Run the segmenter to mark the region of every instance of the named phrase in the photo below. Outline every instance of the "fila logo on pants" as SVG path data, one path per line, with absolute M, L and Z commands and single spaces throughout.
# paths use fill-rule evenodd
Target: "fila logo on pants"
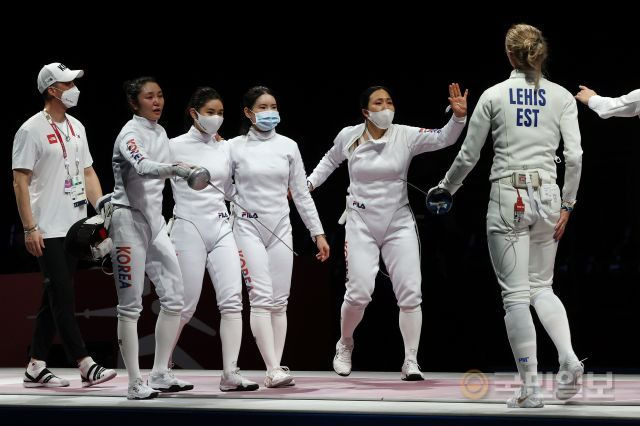
M 125 246 L 117 246 L 116 249 L 116 268 L 114 268 L 116 272 L 120 288 L 128 288 L 132 286 L 131 263 L 132 258 L 131 251 L 131 247 Z
M 244 211 L 243 211 L 241 216 L 244 218 L 258 218 L 258 214 L 256 213 L 251 213 Z
M 356 201 L 353 201 L 352 205 L 360 209 L 366 209 L 365 205 L 363 204 L 365 203 L 360 203 Z
M 239 255 L 241 263 L 241 273 L 248 291 L 252 290 L 254 286 L 250 283 L 252 282 L 248 269 L 246 260 L 244 254 L 242 250 L 239 250 Z

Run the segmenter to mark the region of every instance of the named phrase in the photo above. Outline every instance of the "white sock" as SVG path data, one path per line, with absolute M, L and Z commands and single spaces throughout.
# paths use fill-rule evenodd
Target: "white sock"
M 156 324 L 155 333 L 155 342 L 156 340 L 154 363 L 152 372 L 167 372 L 169 359 L 176 339 L 180 324 L 180 314 L 166 311 L 161 308 Z
M 82 375 L 86 377 L 86 375 L 89 369 L 96 362 L 89 355 L 82 360 L 78 363 L 78 367 Z
M 181 316 L 177 334 L 172 347 L 171 352 L 168 363 L 168 368 L 173 365 L 173 354 L 174 352 L 180 337 L 183 329 L 186 324 L 190 321 L 191 317 L 187 319 Z
M 287 329 L 287 313 L 286 315 L 287 306 L 282 306 L 271 311 L 271 320 L 274 338 L 274 345 L 277 364 L 280 365 L 281 363 L 286 337 Z
M 273 330 L 271 320 L 271 314 L 270 310 L 257 308 L 256 309 L 252 308 L 250 315 L 250 326 L 257 345 L 265 363 L 268 372 L 279 366 L 276 359 L 274 344 Z
M 558 352 L 559 363 L 563 363 L 565 361 L 577 359 L 571 344 L 571 338 L 568 320 L 565 308 L 559 298 L 550 289 L 537 293 L 532 300 L 533 305 L 539 318 L 545 329 L 551 338 Z
M 118 341 L 125 366 L 127 370 L 129 381 L 129 383 L 133 383 L 137 378 L 141 378 L 139 367 L 139 361 L 138 356 L 139 352 L 137 326 L 137 320 L 133 320 L 123 317 L 118 317 L 118 328 L 117 332 L 118 336 Z
M 538 386 L 537 371 L 536 340 L 536 333 L 530 310 L 529 305 L 520 304 L 512 307 L 506 312 L 505 321 L 509 342 L 512 349 L 520 377 L 524 385 L 529 388 Z
M 242 317 L 241 312 L 221 314 L 220 327 L 220 336 L 222 349 L 223 369 L 226 372 L 231 372 L 235 370 L 237 366 L 237 361 L 241 344 L 242 336 Z
M 46 369 L 46 362 L 41 360 L 38 360 L 34 361 L 30 361 L 28 365 L 27 366 L 27 372 L 32 376 L 36 373 L 36 377 L 45 367 Z
M 417 353 L 419 345 L 422 322 L 422 317 L 421 306 L 414 307 L 416 308 L 405 309 L 401 308 L 399 314 L 399 326 L 403 337 L 405 353 L 405 359 L 411 359 L 417 362 Z
M 353 345 L 353 334 L 356 328 L 362 320 L 364 313 L 364 308 L 351 305 L 344 301 L 341 308 L 341 340 L 344 345 Z

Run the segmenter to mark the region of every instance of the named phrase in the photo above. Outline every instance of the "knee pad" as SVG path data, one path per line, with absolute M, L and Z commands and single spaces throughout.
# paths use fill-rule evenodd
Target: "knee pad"
M 231 320 L 242 320 L 242 316 L 241 312 L 228 312 L 226 313 L 221 313 L 221 318 Z
M 164 314 L 174 316 L 179 316 L 182 314 L 182 310 L 180 310 L 176 311 L 164 306 L 161 306 L 161 310 Z
M 505 314 L 514 311 L 521 309 L 529 309 L 530 305 L 529 303 L 519 302 L 515 302 L 517 303 L 512 303 L 508 305 L 505 302 Z
M 417 305 L 419 306 L 411 307 L 400 307 L 400 310 L 405 313 L 408 313 L 421 312 L 421 305 Z
M 130 307 L 123 307 L 117 306 L 117 316 L 119 320 L 127 321 L 132 322 L 137 322 L 140 316 L 142 310 L 142 306 Z
M 137 323 L 138 322 L 139 314 L 138 317 L 134 318 L 127 316 L 122 316 L 119 312 L 118 314 L 118 321 L 133 323 Z
M 271 310 L 272 313 L 279 314 L 285 314 L 287 310 L 287 305 L 281 305 L 277 306 L 274 306 Z
M 368 297 L 368 300 L 361 300 L 357 301 L 352 299 L 349 294 L 345 294 L 344 301 L 347 304 L 351 307 L 358 309 L 364 310 L 367 307 L 371 300 L 371 297 Z
M 503 307 L 505 311 L 509 311 L 513 309 L 512 307 L 519 305 L 524 305 L 529 306 L 531 297 L 530 290 L 519 290 L 502 294 L 503 303 Z
M 535 303 L 535 299 L 540 296 L 548 292 L 552 293 L 553 295 L 553 291 L 551 286 L 544 286 L 542 287 L 536 287 L 531 289 L 531 300 L 534 305 Z
M 253 307 L 251 307 L 250 313 L 252 314 L 256 314 L 259 316 L 266 314 L 270 315 L 271 313 L 271 309 L 267 308 Z

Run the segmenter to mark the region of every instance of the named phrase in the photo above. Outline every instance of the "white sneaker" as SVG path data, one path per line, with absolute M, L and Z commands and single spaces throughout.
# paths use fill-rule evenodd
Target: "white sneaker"
M 81 379 L 82 387 L 88 387 L 97 384 L 105 382 L 114 378 L 117 374 L 115 370 L 111 369 L 106 369 L 95 362 L 88 370 L 86 376 L 81 373 Z
M 576 359 L 562 363 L 559 368 L 559 371 L 556 377 L 556 390 L 555 395 L 558 400 L 566 400 L 574 396 L 580 391 L 582 384 L 581 378 L 584 372 L 584 366 L 582 362 Z
M 43 361 L 34 361 L 29 364 L 29 366 L 25 372 L 23 382 L 23 386 L 27 388 L 44 387 L 66 387 L 70 384 L 68 380 L 56 376 L 46 368 L 46 363 Z
M 291 381 L 287 384 L 283 386 L 295 386 L 295 379 L 292 377 Z M 287 374 L 291 375 L 290 370 L 287 366 L 281 366 L 281 367 Z
M 406 359 L 403 364 L 401 372 L 401 380 L 408 381 L 420 381 L 424 380 L 424 377 L 420 370 L 419 366 L 416 360 L 412 359 Z
M 176 392 L 190 390 L 194 388 L 193 384 L 176 378 L 171 369 L 164 372 L 150 372 L 147 384 L 152 388 L 164 392 Z
M 254 391 L 260 388 L 258 384 L 243 377 L 239 372 L 239 368 L 236 369 L 228 373 L 223 371 L 221 378 L 219 387 L 221 391 L 225 392 L 230 391 Z
M 521 386 L 521 388 L 517 390 L 513 396 L 507 400 L 507 408 L 540 408 L 544 406 L 544 404 L 541 393 L 539 387 L 531 388 L 526 388 L 525 386 Z
M 336 353 L 333 362 L 333 369 L 337 374 L 342 376 L 346 376 L 350 375 L 352 367 L 351 356 L 352 358 L 353 345 L 345 345 L 339 340 L 336 345 Z
M 274 388 L 288 385 L 293 379 L 292 376 L 283 370 L 282 367 L 277 367 L 272 370 L 267 372 L 264 383 L 267 388 Z
M 133 383 L 129 384 L 128 388 L 127 399 L 132 400 L 140 400 L 156 398 L 159 394 L 159 392 L 144 384 L 142 378 L 136 378 Z

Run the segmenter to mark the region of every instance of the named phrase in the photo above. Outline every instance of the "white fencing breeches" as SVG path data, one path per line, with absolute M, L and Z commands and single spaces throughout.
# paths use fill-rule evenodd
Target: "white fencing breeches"
M 530 202 L 526 188 L 519 191 L 525 206 L 525 213 L 520 223 L 514 223 L 514 204 L 517 199 L 516 189 L 509 185 L 493 182 L 487 214 L 487 237 L 492 264 L 502 291 L 503 304 L 506 311 L 518 304 L 530 305 L 530 301 L 538 292 L 550 290 L 553 282 L 554 265 L 557 248 L 557 243 L 553 238 L 554 228 L 560 216 L 560 190 L 556 184 L 545 184 L 546 188 L 541 188 L 535 191 L 538 203 L 546 215 L 546 220 L 535 210 L 535 206 Z
M 230 226 L 226 219 L 220 219 L 217 223 L 197 224 L 185 219 L 176 218 L 172 229 L 170 238 L 174 244 L 184 283 L 184 309 L 182 313 L 182 320 L 187 323 L 192 317 L 196 309 L 201 294 L 205 267 L 209 274 L 215 290 L 218 308 L 222 314 L 242 311 L 242 289 L 238 251 Z
M 345 252 L 347 267 L 347 279 L 344 300 L 352 306 L 365 307 L 371 300 L 375 285 L 375 279 L 379 269 L 380 253 L 387 268 L 397 300 L 398 307 L 407 309 L 418 307 L 422 303 L 419 245 L 414 220 L 409 206 L 404 206 L 394 212 L 390 212 L 393 216 L 387 229 L 377 229 L 381 224 L 377 221 L 368 221 L 365 213 L 360 213 L 353 209 L 349 209 L 347 215 L 345 243 Z
M 153 283 L 161 305 L 161 309 L 173 314 L 179 314 L 183 308 L 183 288 L 181 272 L 173 246 L 163 227 L 157 235 L 152 235 L 151 228 L 142 214 L 134 209 L 119 207 L 114 211 L 111 222 L 110 235 L 113 241 L 113 248 L 111 254 L 114 276 L 118 297 L 117 316 L 137 320 L 142 309 L 142 294 L 144 287 L 145 272 Z
M 287 306 L 290 291 L 293 261 L 293 253 L 280 241 L 263 228 L 260 224 L 250 219 L 236 218 L 233 227 L 233 231 L 239 252 L 242 275 L 248 291 L 251 308 L 281 309 Z M 288 215 L 276 222 L 272 231 L 292 248 L 292 230 Z M 271 225 L 272 221 L 266 221 L 262 223 Z

